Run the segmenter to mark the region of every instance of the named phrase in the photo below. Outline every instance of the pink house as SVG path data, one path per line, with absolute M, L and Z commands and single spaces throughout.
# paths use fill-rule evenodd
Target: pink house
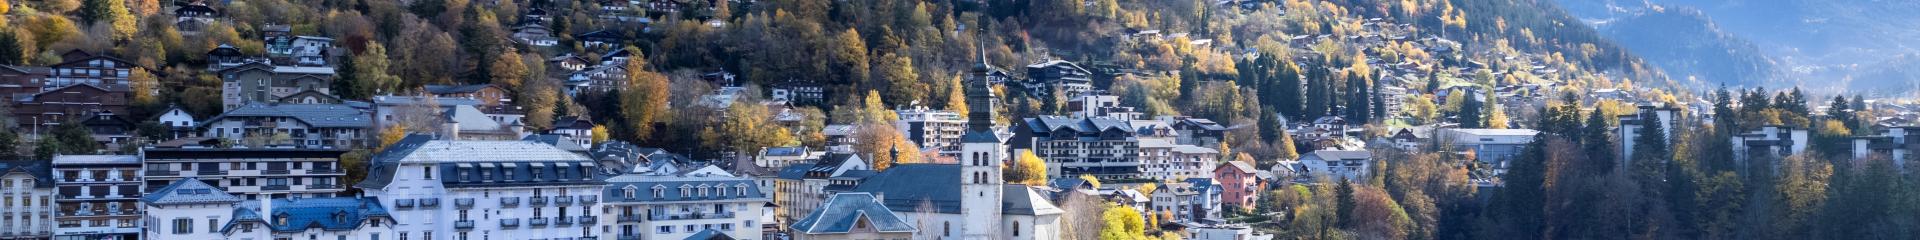
M 1238 161 L 1229 161 L 1214 169 L 1214 178 L 1221 184 L 1223 205 L 1237 206 L 1245 208 L 1252 208 L 1257 201 L 1258 179 L 1255 173 L 1256 169 L 1250 164 Z

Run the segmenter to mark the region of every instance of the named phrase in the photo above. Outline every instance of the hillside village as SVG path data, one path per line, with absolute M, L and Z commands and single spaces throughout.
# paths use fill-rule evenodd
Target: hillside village
M 1567 29 L 1552 5 L 1514 1 L 1225 0 L 1221 1 L 957 1 L 667 0 L 599 1 L 107 0 L 0 1 L 0 96 L 6 100 L 0 116 L 0 197 L 0 239 L 744 239 L 1501 239 L 1596 238 L 1707 239 L 1912 238 L 1919 202 L 1909 139 L 1920 133 L 1920 101 L 1858 96 L 1814 96 L 1797 89 L 1686 89 L 1585 28 Z

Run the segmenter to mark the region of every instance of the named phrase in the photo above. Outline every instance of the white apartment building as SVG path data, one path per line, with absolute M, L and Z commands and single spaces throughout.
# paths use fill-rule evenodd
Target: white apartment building
M 273 198 L 315 198 L 334 197 L 346 187 L 341 183 L 347 171 L 340 165 L 339 158 L 347 150 L 335 149 L 299 149 L 277 148 L 242 149 L 188 148 L 151 148 L 143 148 L 140 153 L 145 169 L 145 192 L 150 194 L 160 188 L 182 179 L 191 178 L 206 182 L 220 190 L 248 200 L 265 199 L 264 195 L 269 195 Z
M 60 155 L 53 158 L 52 175 L 55 181 L 56 226 L 53 230 L 54 239 L 116 239 L 136 239 L 141 230 L 139 223 L 141 215 L 138 199 L 141 195 L 142 184 L 140 172 L 141 166 L 140 159 L 133 155 Z
M 601 232 L 602 236 L 615 236 L 619 239 L 660 240 L 687 239 L 691 236 L 709 231 L 734 239 L 750 240 L 762 237 L 761 215 L 770 198 L 762 194 L 752 179 L 719 172 L 714 173 L 660 174 L 646 174 L 630 173 L 609 178 L 602 194 L 607 198 L 599 215 L 610 230 Z
M 920 149 L 935 149 L 941 156 L 954 157 L 958 156 L 960 138 L 964 133 L 966 121 L 961 114 L 943 110 L 932 110 L 922 106 L 911 108 L 894 110 L 899 119 L 894 123 L 894 127 L 898 130 L 909 140 L 920 145 Z
M 393 227 L 398 240 L 429 239 L 470 239 L 597 240 L 604 229 L 595 215 L 604 182 L 596 178 L 596 164 L 588 158 L 550 145 L 526 141 L 480 141 L 436 140 L 424 135 L 412 135 L 389 147 L 372 160 L 368 178 L 357 186 L 389 211 L 397 223 Z
M 247 200 L 220 190 L 194 177 L 175 182 L 141 198 L 145 210 L 143 239 L 202 239 L 206 240 L 301 239 L 376 240 L 393 239 L 393 220 L 386 210 L 372 199 L 364 198 L 299 198 Z
M 32 164 L 20 162 L 0 162 L 0 193 L 0 197 L 4 202 L 0 207 L 0 215 L 7 216 L 0 223 L 0 239 L 47 239 L 52 236 L 53 216 L 53 183 L 48 167 L 44 164 Z

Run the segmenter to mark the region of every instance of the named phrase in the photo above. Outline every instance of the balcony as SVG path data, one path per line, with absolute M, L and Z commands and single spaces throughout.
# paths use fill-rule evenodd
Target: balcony
M 537 207 L 543 207 L 547 205 L 547 198 L 543 196 L 537 196 L 533 197 L 529 197 L 529 205 Z
M 596 240 L 599 238 L 596 236 L 585 236 L 581 237 L 575 239 L 577 240 Z
M 617 217 L 617 222 L 621 223 L 640 222 L 645 218 L 639 215 L 622 215 Z
M 592 205 L 596 203 L 597 203 L 598 197 L 596 196 L 589 195 L 587 196 L 579 196 L 580 199 L 579 199 L 583 206 L 584 205 Z
M 474 228 L 474 221 L 472 220 L 458 220 L 454 222 L 454 227 L 457 229 L 470 229 Z
M 415 203 L 414 199 L 396 199 L 393 205 L 397 208 L 402 208 L 402 209 L 414 207 Z
M 439 205 L 440 199 L 436 198 L 427 198 L 423 199 L 420 199 L 420 206 L 424 208 L 437 208 Z
M 568 196 L 557 196 L 552 199 L 556 206 L 570 206 L 573 202 L 573 198 Z
M 571 225 L 575 222 L 575 218 L 571 217 L 561 216 L 559 217 L 555 217 L 555 224 L 559 226 L 564 226 Z
M 208 170 L 204 169 L 196 171 L 196 174 L 200 176 L 206 176 L 227 175 L 229 171 L 219 170 Z
M 143 173 L 147 176 L 180 176 L 180 171 L 162 170 L 148 170 Z
M 502 197 L 500 200 L 500 204 L 504 207 L 517 207 L 520 201 L 518 197 Z
M 500 224 L 502 228 L 513 228 L 518 227 L 520 222 L 518 218 L 507 218 L 500 220 Z
M 314 184 L 316 185 L 311 185 L 307 186 L 307 189 L 343 189 L 344 187 L 343 185 L 331 184 Z
M 617 240 L 639 240 L 642 238 L 638 235 L 622 235 L 617 238 Z
M 307 174 L 344 174 L 345 172 L 344 170 L 336 169 L 311 169 L 307 170 Z
M 273 175 L 285 175 L 290 174 L 290 170 L 284 169 L 270 169 L 268 170 L 264 170 L 263 169 L 262 174 Z
M 589 225 L 597 223 L 597 217 L 595 216 L 588 215 L 584 216 L 579 216 L 579 223 L 585 225 Z
M 284 191 L 285 190 L 290 190 L 290 186 L 288 185 L 267 185 L 261 187 L 261 190 L 267 191 L 280 190 Z
M 455 200 L 455 204 L 458 209 L 469 209 L 473 207 L 475 199 L 471 198 L 460 198 Z
M 546 226 L 548 222 L 548 219 L 543 217 L 532 217 L 534 218 L 529 218 L 528 223 L 531 226 Z
M 734 217 L 734 213 L 730 212 L 720 213 L 706 213 L 694 212 L 692 213 L 664 214 L 653 214 L 649 216 L 648 220 L 654 221 L 665 220 L 683 220 L 706 219 L 722 219 Z

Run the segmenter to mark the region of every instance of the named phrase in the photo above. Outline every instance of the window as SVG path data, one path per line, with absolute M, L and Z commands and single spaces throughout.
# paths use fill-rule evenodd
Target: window
M 404 232 L 404 231 L 398 233 L 398 240 L 409 240 L 408 237 L 408 232 Z
M 208 229 L 207 229 L 209 233 L 218 233 L 218 227 L 214 227 L 219 225 L 218 219 L 208 219 Z
M 672 226 L 659 226 L 657 230 L 657 233 L 662 234 L 668 234 L 673 233 Z
M 425 166 L 423 169 L 422 173 L 425 179 L 429 179 L 429 180 L 433 179 L 433 167 L 431 166 Z
M 188 234 L 192 233 L 192 224 L 191 219 L 185 218 L 178 218 L 180 219 L 175 219 L 173 223 L 174 227 L 173 234 Z
M 1011 227 L 1012 227 L 1012 232 L 1013 236 L 1017 237 L 1020 236 L 1020 225 L 1018 221 L 1014 221 Z
M 629 186 L 624 189 L 623 190 L 623 196 L 628 199 L 632 199 L 636 198 L 636 193 L 637 188 L 633 186 Z
M 951 223 L 949 222 L 943 222 L 943 236 L 951 236 Z
M 652 194 L 654 198 L 663 198 L 664 196 L 664 187 L 662 186 L 655 186 L 652 190 Z

